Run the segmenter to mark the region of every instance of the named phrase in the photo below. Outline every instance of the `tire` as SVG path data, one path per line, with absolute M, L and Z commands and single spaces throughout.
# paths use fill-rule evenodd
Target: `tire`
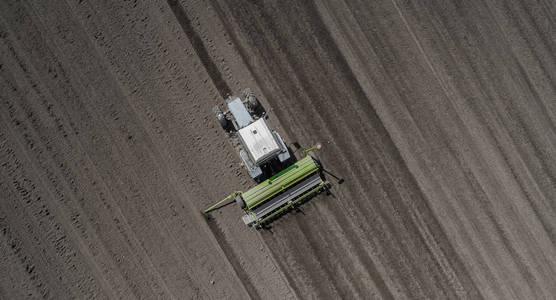
M 215 107 L 214 110 L 215 113 L 218 121 L 220 125 L 223 129 L 226 129 L 228 126 L 228 120 L 226 117 L 218 107 Z
M 250 109 L 253 111 L 257 110 L 259 108 L 260 104 L 255 95 L 248 87 L 244 92 L 248 105 L 249 109 Z

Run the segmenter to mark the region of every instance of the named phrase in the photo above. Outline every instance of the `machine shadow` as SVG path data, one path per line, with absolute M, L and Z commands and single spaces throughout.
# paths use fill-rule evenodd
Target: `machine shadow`
M 315 159 L 320 167 L 320 174 L 328 183 L 321 189 L 320 189 L 315 193 L 296 203 L 291 207 L 287 210 L 283 211 L 267 221 L 263 224 L 258 229 L 273 233 L 273 228 L 272 224 L 285 215 L 294 212 L 306 215 L 302 208 L 304 205 L 319 195 L 323 193 L 327 196 L 331 196 L 333 198 L 337 197 L 331 192 L 331 188 L 335 185 L 326 179 L 328 175 L 336 180 L 335 184 L 339 185 L 343 184 L 345 180 L 329 170 L 325 169 L 321 161 L 315 158 Z M 294 155 L 291 156 L 294 157 Z
M 325 168 L 325 166 L 322 162 L 322 161 L 316 158 L 315 159 L 318 164 L 320 169 L 321 175 L 327 182 L 328 180 L 327 176 L 329 176 L 335 179 L 337 184 L 339 185 L 343 184 L 345 180 L 342 177 L 338 176 L 340 174 L 335 174 L 330 170 Z
M 261 224 L 258 230 L 263 230 L 268 232 L 273 233 L 273 224 L 281 218 L 286 215 L 293 212 L 301 213 L 302 215 L 306 215 L 302 208 L 306 204 L 313 199 L 324 192 L 327 195 L 331 195 L 329 190 L 330 186 L 326 186 L 315 193 L 308 196 L 307 197 L 291 206 L 290 208 L 279 213 L 275 216 L 265 222 L 265 223 Z

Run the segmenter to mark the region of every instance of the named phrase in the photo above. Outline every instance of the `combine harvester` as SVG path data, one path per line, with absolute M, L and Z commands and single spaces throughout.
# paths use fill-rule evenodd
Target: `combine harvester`
M 329 185 L 323 177 L 321 167 L 318 161 L 307 153 L 313 150 L 321 148 L 320 144 L 304 151 L 304 158 L 292 164 L 293 158 L 280 135 L 269 128 L 265 120 L 266 113 L 252 92 L 246 88 L 243 102 L 239 97 L 230 97 L 226 100 L 228 109 L 224 112 L 215 106 L 214 111 L 221 126 L 229 135 L 251 177 L 259 184 L 245 192 L 238 191 L 233 193 L 205 210 L 205 214 L 220 207 L 223 203 L 233 199 L 247 213 L 241 218 L 246 225 L 260 228 L 274 218 L 317 193 L 324 190 L 328 191 Z

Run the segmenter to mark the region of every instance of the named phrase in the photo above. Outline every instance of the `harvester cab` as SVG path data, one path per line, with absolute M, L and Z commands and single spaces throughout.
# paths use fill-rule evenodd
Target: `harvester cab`
M 238 203 L 245 213 L 242 219 L 246 225 L 260 228 L 275 217 L 307 199 L 315 194 L 328 189 L 329 185 L 322 175 L 321 167 L 318 161 L 308 154 L 309 150 L 320 149 L 320 145 L 307 149 L 304 153 L 304 157 L 296 162 L 280 135 L 269 127 L 265 120 L 265 111 L 250 89 L 246 89 L 244 101 L 237 97 L 230 97 L 226 100 L 227 110 L 223 112 L 218 106 L 213 109 L 221 126 L 228 134 L 250 176 L 259 184 L 245 192 L 237 191 L 229 195 L 205 210 L 205 214 L 220 207 L 223 203 L 232 200 Z
M 224 113 L 217 105 L 214 109 L 217 118 L 223 129 L 227 131 L 242 160 L 243 164 L 247 169 L 250 175 L 255 181 L 259 182 L 289 162 L 291 156 L 288 149 L 280 135 L 275 131 L 270 129 L 264 118 L 266 113 L 250 89 L 246 89 L 244 93 L 246 99 L 242 100 L 238 97 L 229 97 L 226 101 L 227 109 Z

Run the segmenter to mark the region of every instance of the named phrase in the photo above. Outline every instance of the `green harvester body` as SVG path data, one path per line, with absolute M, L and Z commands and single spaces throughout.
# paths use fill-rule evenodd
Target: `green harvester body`
M 319 171 L 319 169 L 315 162 L 310 155 L 297 162 L 270 178 L 264 181 L 258 185 L 243 193 L 242 197 L 245 202 L 247 210 L 251 210 L 286 189 L 310 175 Z
M 245 192 L 235 192 L 209 208 L 205 212 L 212 210 L 224 202 L 233 198 L 240 204 L 246 213 L 242 218 L 245 224 L 249 226 L 253 226 L 258 228 L 274 217 L 290 208 L 300 202 L 328 187 L 328 183 L 322 177 L 319 164 L 309 154 L 302 159 L 254 187 Z

